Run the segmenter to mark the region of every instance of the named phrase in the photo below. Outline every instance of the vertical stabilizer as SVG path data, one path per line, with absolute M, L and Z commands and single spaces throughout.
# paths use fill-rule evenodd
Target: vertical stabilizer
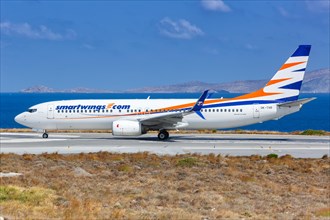
M 280 102 L 294 101 L 298 99 L 308 60 L 310 51 L 311 49 L 311 45 L 300 45 L 296 51 L 288 59 L 276 73 L 270 81 L 262 88 L 257 91 L 241 96 L 240 96 L 235 99 L 265 100 L 274 100 Z
M 307 64 L 311 47 L 311 45 L 300 45 L 296 51 L 293 54 L 282 66 L 273 77 L 266 85 L 263 89 L 264 92 L 269 93 L 277 93 L 275 99 L 281 101 L 292 101 L 297 100 L 299 95 Z

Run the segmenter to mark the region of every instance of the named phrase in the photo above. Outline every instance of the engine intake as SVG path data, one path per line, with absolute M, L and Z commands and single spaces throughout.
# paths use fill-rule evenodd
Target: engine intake
M 112 125 L 112 134 L 115 136 L 134 136 L 141 135 L 146 133 L 146 131 L 144 131 L 143 127 L 139 121 L 121 120 L 116 120 L 118 121 L 114 121 Z

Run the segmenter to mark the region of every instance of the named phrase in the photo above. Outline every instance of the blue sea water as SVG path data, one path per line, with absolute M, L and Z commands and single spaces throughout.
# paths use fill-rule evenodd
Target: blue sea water
M 201 93 L 171 93 L 167 94 L 157 93 L 150 94 L 142 93 L 137 94 L 125 93 L 100 94 L 52 93 L 0 93 L 0 128 L 20 128 L 24 127 L 14 122 L 14 117 L 18 114 L 26 110 L 33 105 L 48 101 L 78 99 L 145 99 L 150 95 L 150 99 L 163 98 L 198 98 Z M 286 116 L 278 121 L 269 121 L 259 124 L 242 127 L 242 129 L 255 130 L 283 131 L 300 131 L 310 129 L 330 131 L 330 94 L 301 94 L 300 98 L 316 97 L 317 99 L 303 106 L 303 107 L 299 112 Z M 212 98 L 217 98 L 222 97 L 227 98 L 234 97 L 241 94 L 217 94 L 213 94 Z

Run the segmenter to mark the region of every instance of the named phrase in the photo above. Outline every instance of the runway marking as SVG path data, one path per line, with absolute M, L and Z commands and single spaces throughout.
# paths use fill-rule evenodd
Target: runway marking
M 37 137 L 41 138 L 41 133 L 0 133 L 0 138 L 5 138 L 1 136 L 24 136 Z M 56 138 L 78 138 L 82 136 L 78 135 L 73 135 L 57 134 L 51 134 L 53 133 L 49 134 L 53 139 L 53 137 Z
M 0 141 L 0 143 L 24 143 L 31 142 L 29 143 L 36 142 L 43 142 L 60 141 L 64 141 L 68 139 L 31 139 L 27 138 L 13 139 L 5 139 L 1 138 Z

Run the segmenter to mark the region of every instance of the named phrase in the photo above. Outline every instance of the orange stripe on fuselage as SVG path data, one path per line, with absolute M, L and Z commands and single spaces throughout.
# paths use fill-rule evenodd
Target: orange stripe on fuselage
M 252 98 L 261 97 L 273 95 L 279 94 L 283 94 L 281 93 L 268 93 L 263 91 L 263 87 L 262 89 L 260 89 L 254 92 L 240 96 L 230 99 L 232 100 L 247 99 Z
M 282 70 L 283 70 L 293 66 L 298 65 L 306 62 L 304 61 L 302 62 L 298 62 L 290 63 L 286 63 L 279 69 Z

